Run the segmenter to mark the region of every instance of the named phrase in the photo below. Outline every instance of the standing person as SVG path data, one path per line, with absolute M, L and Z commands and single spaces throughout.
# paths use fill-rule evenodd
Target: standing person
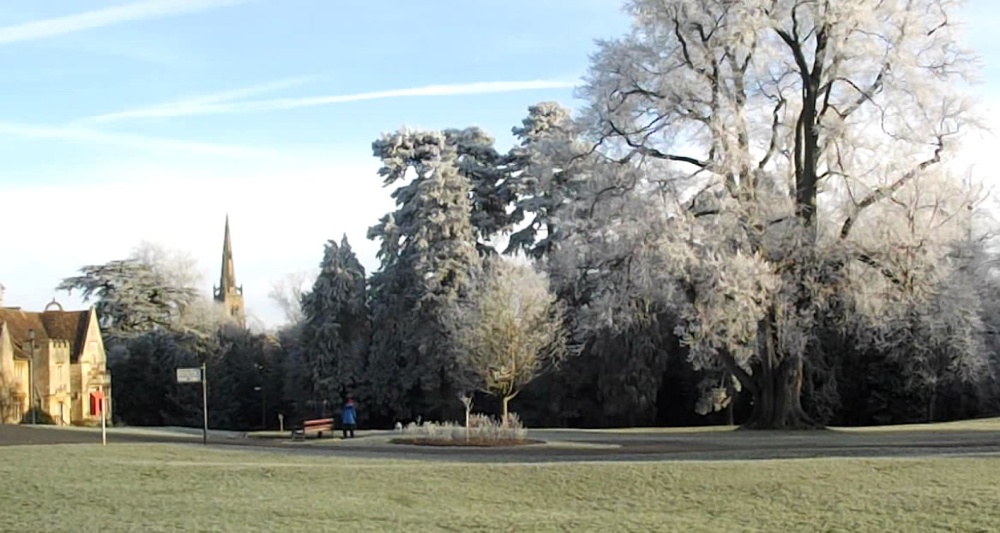
M 357 416 L 355 403 L 351 397 L 349 397 L 343 407 L 341 416 L 343 432 L 343 438 L 348 438 L 348 433 L 351 439 L 355 437 L 354 431 L 356 427 L 356 420 Z

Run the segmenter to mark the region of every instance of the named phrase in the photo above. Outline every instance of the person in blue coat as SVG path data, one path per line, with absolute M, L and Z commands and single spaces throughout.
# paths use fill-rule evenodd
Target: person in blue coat
M 354 438 L 357 418 L 356 407 L 352 398 L 348 397 L 348 398 L 342 409 L 341 417 L 343 434 L 343 438 Z

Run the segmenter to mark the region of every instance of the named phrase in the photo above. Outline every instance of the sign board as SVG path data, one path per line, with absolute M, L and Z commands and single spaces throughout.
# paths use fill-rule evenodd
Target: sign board
M 100 391 L 95 391 L 90 394 L 90 409 L 91 413 L 95 415 L 99 415 L 103 414 L 104 394 Z
M 193 367 L 195 368 L 176 368 L 177 383 L 197 383 L 201 382 L 201 368 Z

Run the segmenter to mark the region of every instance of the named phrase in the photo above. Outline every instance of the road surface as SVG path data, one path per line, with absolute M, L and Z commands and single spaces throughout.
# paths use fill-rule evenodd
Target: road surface
M 1000 431 L 986 430 L 926 431 L 840 431 L 776 432 L 736 431 L 675 432 L 631 430 L 625 432 L 574 430 L 532 430 L 529 438 L 547 441 L 545 445 L 498 448 L 439 448 L 390 444 L 391 432 L 371 432 L 350 440 L 332 439 L 293 441 L 287 438 L 275 439 L 249 438 L 239 433 L 211 431 L 208 445 L 234 450 L 266 451 L 278 453 L 379 458 L 488 462 L 720 460 L 780 459 L 822 457 L 867 457 L 1000 455 Z M 100 431 L 87 429 L 0 425 L 0 445 L 35 445 L 100 443 Z M 201 431 L 186 429 L 165 430 L 130 428 L 109 429 L 108 443 L 175 443 L 201 445 Z

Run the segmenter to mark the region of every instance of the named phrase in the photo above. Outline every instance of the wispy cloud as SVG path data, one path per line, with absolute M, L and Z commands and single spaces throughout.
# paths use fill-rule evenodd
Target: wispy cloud
M 241 157 L 280 156 L 282 152 L 260 147 L 210 143 L 125 134 L 109 133 L 87 128 L 74 126 L 43 126 L 11 122 L 0 122 L 0 135 L 5 135 L 29 139 L 50 139 L 77 142 L 111 145 L 148 151 L 166 151 L 183 152 L 206 155 L 237 156 Z
M 255 96 L 271 93 L 303 84 L 314 79 L 313 77 L 297 77 L 216 93 L 197 96 L 142 108 L 109 113 L 86 118 L 80 122 L 111 122 L 131 119 L 172 117 L 196 114 L 204 107 L 224 104 Z
M 530 81 L 504 81 L 433 85 L 411 88 L 338 95 L 274 99 L 239 102 L 231 95 L 241 90 L 205 97 L 200 101 L 191 100 L 89 117 L 84 121 L 104 121 L 156 117 L 160 118 L 199 115 L 245 113 L 272 111 L 363 101 L 411 97 L 427 97 L 505 93 L 521 91 L 551 89 L 563 89 L 575 87 L 577 82 L 557 80 L 534 80 Z M 203 99 L 214 97 L 216 101 L 206 101 Z M 219 98 L 224 94 L 227 98 Z
M 248 0 L 146 0 L 139 2 L 111 7 L 77 14 L 34 21 L 0 28 L 0 44 L 6 44 L 36 40 L 129 22 L 147 20 L 198 12 L 241 4 Z

